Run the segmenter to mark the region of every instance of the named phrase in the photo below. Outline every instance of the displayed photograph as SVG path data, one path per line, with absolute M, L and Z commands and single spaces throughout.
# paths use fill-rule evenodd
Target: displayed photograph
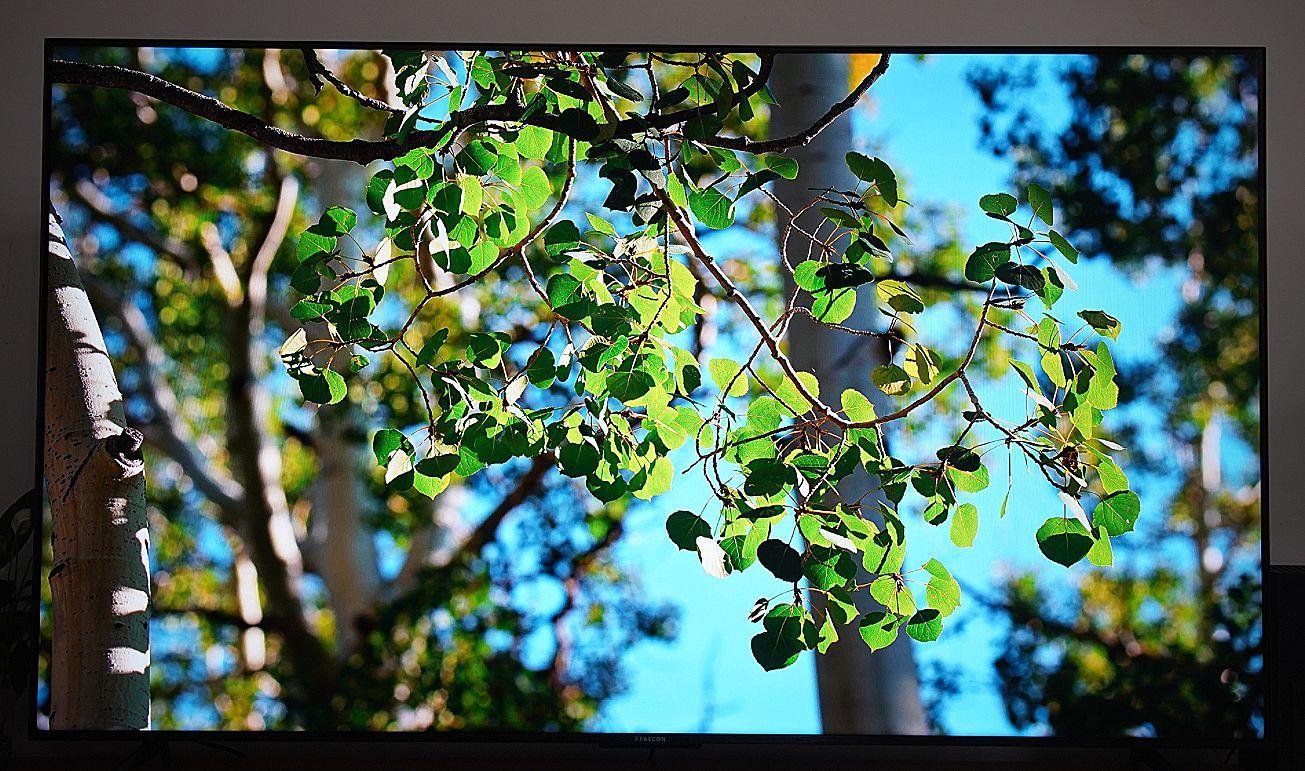
M 1249 740 L 1264 736 L 1261 503 L 1262 271 L 1261 56 L 1230 50 L 931 51 L 150 47 L 90 43 L 49 47 L 43 389 L 43 515 L 39 536 L 38 729 L 482 734 L 948 736 Z

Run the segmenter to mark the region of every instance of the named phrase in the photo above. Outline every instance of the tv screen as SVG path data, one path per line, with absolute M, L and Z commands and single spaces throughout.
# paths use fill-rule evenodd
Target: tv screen
M 1234 50 L 938 50 L 910 51 L 284 47 L 59 41 L 49 44 L 46 158 L 49 210 L 42 401 L 45 512 L 36 721 L 49 731 L 436 732 L 443 736 L 607 735 L 664 740 L 796 735 L 1129 738 L 1231 743 L 1263 736 L 1265 671 L 1261 611 L 1261 52 Z

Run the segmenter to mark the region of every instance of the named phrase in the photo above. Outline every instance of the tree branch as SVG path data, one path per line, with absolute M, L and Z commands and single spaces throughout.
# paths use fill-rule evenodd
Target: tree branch
M 143 245 L 157 252 L 170 256 L 179 264 L 188 268 L 197 268 L 201 260 L 190 245 L 178 239 L 161 235 L 154 231 L 135 224 L 127 213 L 116 209 L 107 196 L 92 183 L 85 179 L 62 188 L 70 197 L 85 208 L 92 217 L 114 227 L 123 238 Z
M 139 356 L 138 368 L 142 385 L 141 394 L 155 414 L 154 421 L 142 431 L 150 443 L 177 463 L 202 494 L 222 510 L 225 520 L 229 521 L 236 516 L 243 504 L 241 487 L 213 465 L 199 450 L 195 439 L 186 432 L 180 416 L 178 400 L 162 371 L 166 358 L 140 308 L 127 301 L 125 296 L 110 289 L 103 280 L 88 273 L 83 279 L 94 302 L 121 321 L 124 336 Z
M 134 91 L 246 135 L 270 147 L 303 156 L 352 161 L 361 164 L 397 157 L 414 148 L 435 146 L 448 135 L 478 124 L 492 121 L 525 123 L 564 133 L 568 125 L 557 116 L 542 111 L 526 117 L 526 105 L 513 102 L 478 106 L 452 113 L 437 129 L 413 131 L 404 139 L 337 141 L 299 135 L 280 128 L 255 115 L 234 108 L 212 97 L 190 90 L 148 73 L 119 66 L 53 60 L 48 70 L 52 83 L 107 87 Z M 715 110 L 717 105 L 709 104 L 676 111 L 624 119 L 612 124 L 612 136 L 627 136 L 653 129 L 668 129 Z M 757 77 L 737 94 L 740 99 L 748 98 L 764 88 L 773 64 L 773 54 L 763 54 Z M 705 139 L 702 143 L 729 147 L 749 140 L 717 137 Z M 817 134 L 824 126 L 813 129 Z
M 50 65 L 48 72 L 52 82 L 71 85 L 101 86 L 133 91 L 171 105 L 227 128 L 247 135 L 263 144 L 302 156 L 351 161 L 363 164 L 376 160 L 394 158 L 429 139 L 429 132 L 414 132 L 405 143 L 394 140 L 363 140 L 335 141 L 298 135 L 275 126 L 254 115 L 234 108 L 212 97 L 192 91 L 150 74 L 122 67 L 55 60 Z
M 321 60 L 313 48 L 300 48 L 309 73 L 310 81 L 316 93 L 320 94 L 323 80 L 331 84 L 342 94 L 373 110 L 394 114 L 402 115 L 404 110 L 393 107 L 382 101 L 365 95 L 345 83 L 330 70 Z
M 459 546 L 449 561 L 467 560 L 479 555 L 486 545 L 493 540 L 498 528 L 509 513 L 528 499 L 536 490 L 544 475 L 552 468 L 556 461 L 552 453 L 546 453 L 533 459 L 531 465 L 518 480 L 516 486 L 501 500 L 499 504 L 471 533 Z
M 245 292 L 249 299 L 251 323 L 255 325 L 255 334 L 260 333 L 266 316 L 268 275 L 276 255 L 286 238 L 298 200 L 299 184 L 296 177 L 289 175 L 281 178 L 277 203 L 271 221 L 249 266 L 249 273 Z M 274 159 L 269 158 L 267 162 L 272 163 Z
M 843 99 L 833 105 L 818 119 L 812 125 L 800 132 L 789 136 L 761 141 L 756 141 L 744 138 L 718 137 L 705 143 L 751 153 L 778 152 L 807 145 L 821 132 L 840 116 L 854 107 L 861 97 L 888 69 L 891 54 L 884 53 L 879 61 L 854 89 Z
M 966 281 L 954 279 L 938 273 L 899 272 L 893 271 L 877 278 L 877 280 L 897 280 L 912 285 L 926 288 L 983 293 L 988 292 L 988 287 Z
M 216 625 L 227 626 L 242 630 L 258 628 L 279 633 L 283 631 L 284 624 L 277 617 L 264 615 L 259 622 L 251 622 L 245 619 L 241 614 L 221 609 L 195 605 L 167 606 L 160 607 L 156 605 L 152 610 L 152 616 L 166 616 L 189 615 L 198 617 Z

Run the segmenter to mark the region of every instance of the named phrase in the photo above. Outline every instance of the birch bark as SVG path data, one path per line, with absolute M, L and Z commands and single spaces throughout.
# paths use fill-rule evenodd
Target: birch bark
M 149 545 L 140 434 L 126 426 L 122 398 L 102 334 L 57 217 L 52 213 L 49 221 L 44 470 L 51 516 L 53 560 L 49 577 L 52 593 L 51 726 L 56 729 L 146 729 L 149 724 L 149 629 L 150 597 Z

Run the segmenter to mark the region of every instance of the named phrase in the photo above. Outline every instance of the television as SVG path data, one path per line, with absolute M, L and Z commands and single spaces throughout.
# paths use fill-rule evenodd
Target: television
M 40 518 L 23 537 L 39 547 L 32 725 L 37 736 L 132 737 L 121 729 L 233 740 L 258 735 L 685 746 L 753 742 L 1171 746 L 1260 749 L 1266 730 L 1264 579 L 1264 50 L 1249 48 L 842 48 L 202 42 L 47 40 Z

